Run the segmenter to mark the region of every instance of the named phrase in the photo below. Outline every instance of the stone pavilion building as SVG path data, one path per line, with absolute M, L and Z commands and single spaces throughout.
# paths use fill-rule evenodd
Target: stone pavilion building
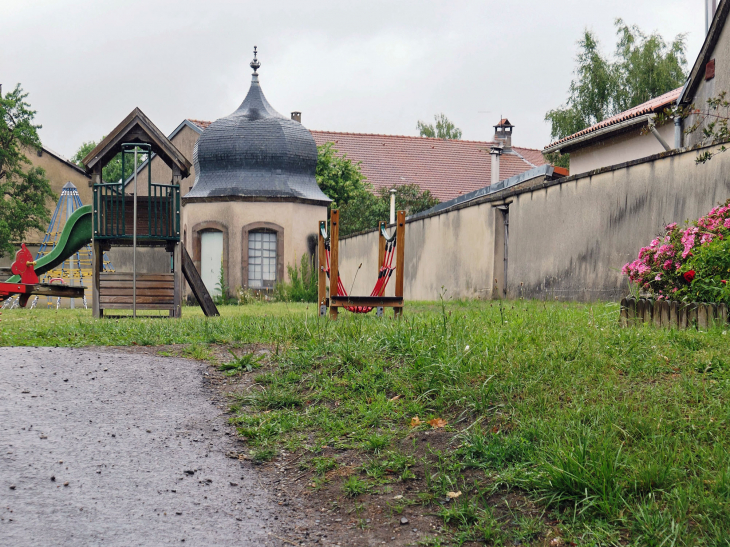
M 287 279 L 286 265 L 299 264 L 302 255 L 311 253 L 319 220 L 326 219 L 329 199 L 318 187 L 315 177 L 317 150 L 313 136 L 301 123 L 280 114 L 268 103 L 261 88 L 257 71 L 260 66 L 254 50 L 253 71 L 250 89 L 242 104 L 232 113 L 211 123 L 200 136 L 194 148 L 193 158 L 195 179 L 191 190 L 182 196 L 183 241 L 211 294 L 219 293 L 219 281 L 221 273 L 230 292 L 239 287 L 254 289 L 272 289 L 276 283 Z

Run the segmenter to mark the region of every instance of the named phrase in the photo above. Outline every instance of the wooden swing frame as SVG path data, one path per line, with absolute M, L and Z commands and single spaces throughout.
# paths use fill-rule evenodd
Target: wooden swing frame
M 405 211 L 398 211 L 396 221 L 396 239 L 395 296 L 354 296 L 338 295 L 339 259 L 339 210 L 332 210 L 330 216 L 330 296 L 327 298 L 326 244 L 325 237 L 327 221 L 319 221 L 318 240 L 318 303 L 320 316 L 325 316 L 328 307 L 330 311 L 330 319 L 337 319 L 340 307 L 363 306 L 376 308 L 378 317 L 383 315 L 383 308 L 391 306 L 394 310 L 394 318 L 402 317 L 404 302 L 403 294 L 404 274 L 405 218 Z M 378 227 L 379 239 L 378 262 L 378 273 L 383 266 L 385 257 L 387 240 L 385 234 L 387 223 L 381 220 Z

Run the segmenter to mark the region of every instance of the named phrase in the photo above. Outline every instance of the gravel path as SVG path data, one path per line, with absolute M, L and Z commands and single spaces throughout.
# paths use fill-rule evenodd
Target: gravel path
M 42 348 L 0 348 L 0 545 L 26 546 L 65 545 L 235 545 L 278 546 L 285 513 L 254 475 L 255 471 L 225 454 L 236 448 L 204 377 L 205 365 L 193 361 L 94 349 Z

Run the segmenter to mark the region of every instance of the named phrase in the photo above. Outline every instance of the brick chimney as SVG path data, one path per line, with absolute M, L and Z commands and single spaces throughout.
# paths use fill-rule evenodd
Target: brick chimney
M 502 145 L 503 150 L 511 150 L 511 140 L 514 126 L 510 123 L 508 119 L 504 118 L 499 121 L 499 123 L 494 126 L 495 130 L 494 141 L 497 143 Z
M 297 111 L 293 111 L 295 112 L 291 112 L 291 119 L 299 123 L 301 123 L 301 112 Z

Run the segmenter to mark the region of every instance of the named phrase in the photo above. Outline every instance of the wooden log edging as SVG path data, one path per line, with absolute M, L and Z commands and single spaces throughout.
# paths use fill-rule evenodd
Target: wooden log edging
M 675 328 L 682 329 L 693 328 L 705 330 L 717 325 L 726 325 L 728 321 L 728 306 L 723 303 L 719 304 L 711 303 L 689 303 L 663 300 L 659 301 L 643 298 L 622 298 L 621 303 L 619 322 L 622 327 L 636 326 L 642 324 L 650 324 L 658 328 Z

